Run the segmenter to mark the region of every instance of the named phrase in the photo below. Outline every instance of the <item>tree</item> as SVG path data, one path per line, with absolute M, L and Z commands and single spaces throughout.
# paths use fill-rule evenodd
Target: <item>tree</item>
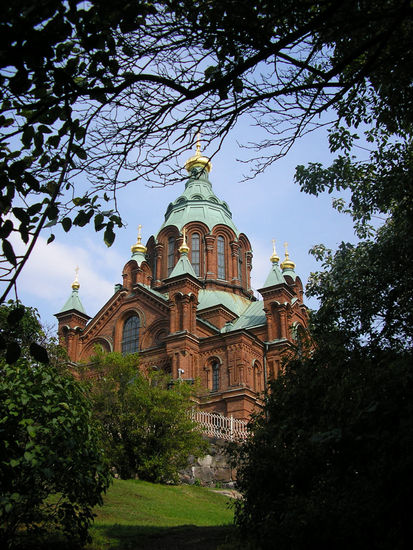
M 333 106 L 339 113 L 368 105 L 380 106 L 382 121 L 391 129 L 393 119 L 404 118 L 406 133 L 408 120 L 404 115 L 411 107 L 411 49 L 412 9 L 409 0 L 320 1 L 250 2 L 238 0 L 234 11 L 232 0 L 161 0 L 153 3 L 135 0 L 125 3 L 102 0 L 60 2 L 56 0 L 40 0 L 34 9 L 27 0 L 10 3 L 1 24 L 1 82 L 3 98 L 0 121 L 4 129 L 0 170 L 2 218 L 0 228 L 4 257 L 2 279 L 8 283 L 2 299 L 11 291 L 42 230 L 59 222 L 67 232 L 74 225 L 83 226 L 93 220 L 96 231 L 104 230 L 104 240 L 109 246 L 115 238 L 114 228 L 123 224 L 115 203 L 118 187 L 145 177 L 153 184 L 168 184 L 180 178 L 174 158 L 191 143 L 195 131 L 202 126 L 212 151 L 217 149 L 241 116 L 249 116 L 263 128 L 263 140 L 257 145 L 255 174 L 286 153 L 298 137 L 327 121 L 318 118 Z M 16 235 L 22 240 L 23 254 L 16 253 Z M 88 183 L 86 190 L 80 175 L 87 175 Z
M 190 418 L 189 413 L 194 404 L 191 398 L 195 389 L 183 381 L 170 384 L 170 378 L 157 370 L 146 375 L 138 370 L 139 359 L 136 353 L 124 356 L 117 353 L 104 354 L 98 351 L 87 366 L 84 375 L 89 380 L 90 392 L 94 405 L 94 418 L 101 424 L 104 437 L 106 452 L 111 465 L 122 478 L 138 477 L 153 482 L 178 482 L 178 471 L 186 466 L 189 455 L 204 456 L 208 446 L 197 426 Z
M 390 40 L 380 52 L 374 40 L 383 32 L 390 38 L 391 31 L 373 17 L 376 31 L 369 25 L 359 27 L 354 4 L 345 2 L 341 6 L 351 14 L 339 33 L 334 25 L 318 34 L 321 42 L 333 48 L 332 58 L 339 63 L 366 41 L 373 45 L 370 54 L 354 59 L 343 72 L 344 80 L 360 71 L 364 76 L 340 97 L 335 96 L 332 106 L 337 116 L 329 135 L 330 151 L 339 154 L 330 167 L 313 164 L 297 167 L 296 180 L 305 192 L 315 194 L 348 191 L 348 205 L 340 198 L 334 200 L 337 209 L 353 216 L 355 230 L 360 240 L 357 244 L 342 243 L 336 253 L 316 244 L 312 253 L 323 262 L 321 271 L 311 275 L 306 294 L 320 299 L 320 307 L 311 317 L 312 353 L 285 360 L 284 373 L 272 384 L 263 413 L 253 422 L 251 439 L 235 454 L 238 465 L 238 482 L 244 498 L 237 504 L 236 521 L 243 534 L 249 534 L 263 548 L 298 549 L 314 546 L 325 548 L 406 548 L 412 543 L 411 518 L 407 511 L 411 490 L 410 475 L 413 459 L 410 449 L 413 413 L 409 397 L 412 381 L 413 341 L 412 294 L 413 272 L 413 195 L 411 70 L 403 63 L 413 54 L 410 47 L 396 55 L 396 42 Z M 376 2 L 360 2 L 359 9 L 378 12 Z M 382 16 L 397 3 L 382 3 Z M 411 24 L 410 16 L 399 29 L 403 33 Z M 399 72 L 393 73 L 392 55 Z M 400 1 L 397 6 L 403 9 L 408 5 Z
M 244 498 L 236 503 L 236 520 L 244 540 L 251 538 L 259 548 L 277 548 L 281 550 L 303 550 L 309 547 L 347 549 L 404 549 L 409 547 L 413 536 L 410 506 L 412 487 L 411 471 L 413 464 L 412 442 L 413 412 L 411 397 L 413 381 L 411 355 L 385 352 L 337 354 L 333 363 L 331 355 L 326 360 L 321 349 L 309 360 L 288 363 L 284 373 L 273 384 L 264 411 L 252 424 L 252 436 L 237 452 L 237 484 Z
M 261 548 L 272 548 L 275 540 L 279 549 L 330 548 L 407 548 L 412 541 L 411 518 L 407 510 L 412 489 L 409 472 L 412 468 L 411 435 L 413 412 L 409 396 L 412 384 L 413 337 L 412 298 L 413 219 L 410 72 L 402 71 L 396 76 L 384 58 L 382 68 L 369 64 L 359 64 L 367 78 L 334 105 L 338 118 L 330 130 L 330 150 L 338 155 L 329 168 L 314 164 L 296 167 L 296 179 L 303 191 L 313 194 L 349 191 L 349 204 L 335 198 L 335 207 L 353 217 L 355 230 L 360 240 L 357 244 L 342 243 L 335 252 L 316 244 L 312 253 L 323 262 L 321 271 L 311 275 L 306 294 L 320 299 L 320 308 L 311 314 L 311 336 L 314 343 L 313 351 L 286 361 L 282 375 L 271 386 L 263 413 L 252 423 L 252 437 L 237 453 L 239 486 L 244 498 L 237 506 L 236 520 L 243 534 L 249 532 Z M 349 44 L 345 40 L 334 43 L 337 57 L 344 55 Z
M 28 328 L 28 333 L 21 336 L 23 352 L 20 358 L 11 366 L 2 353 L 0 360 L 0 541 L 8 547 L 23 545 L 29 541 L 33 546 L 33 536 L 39 536 L 54 530 L 61 531 L 71 542 L 82 544 L 88 540 L 88 530 L 93 520 L 93 507 L 102 503 L 102 493 L 106 491 L 110 481 L 109 469 L 105 461 L 99 436 L 91 417 L 91 405 L 81 386 L 70 374 L 55 366 L 42 364 L 30 358 L 25 345 L 34 337 L 31 330 L 39 320 L 26 310 L 21 326 Z M 3 305 L 0 318 L 7 323 L 7 316 L 3 314 Z

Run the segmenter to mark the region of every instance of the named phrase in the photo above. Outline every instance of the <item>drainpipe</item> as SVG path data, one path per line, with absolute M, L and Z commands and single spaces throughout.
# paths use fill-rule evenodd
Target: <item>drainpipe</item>
M 264 383 L 264 388 L 265 402 L 267 401 L 268 389 L 267 365 L 267 361 L 268 343 L 264 341 L 264 352 L 263 363 Z M 268 420 L 268 411 L 269 410 L 265 409 L 265 415 L 267 422 Z
M 267 359 L 268 343 L 264 342 L 264 352 L 263 363 L 264 383 L 264 389 L 266 395 L 267 393 Z

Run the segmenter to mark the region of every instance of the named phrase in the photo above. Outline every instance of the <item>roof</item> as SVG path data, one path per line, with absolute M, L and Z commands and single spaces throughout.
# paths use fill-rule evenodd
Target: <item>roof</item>
M 181 253 L 180 257 L 177 262 L 168 278 L 172 278 L 180 275 L 189 274 L 196 278 L 196 275 L 187 255 L 187 253 Z
M 257 301 L 250 304 L 250 305 L 236 321 L 231 325 L 224 327 L 223 331 L 229 332 L 241 329 L 250 328 L 262 325 L 266 323 L 266 318 L 264 310 L 264 301 Z
M 70 296 L 62 308 L 59 312 L 60 313 L 67 312 L 65 311 L 75 310 L 87 315 L 78 295 L 78 289 L 72 289 L 72 292 Z
M 263 286 L 263 288 L 267 288 L 276 285 L 285 283 L 285 280 L 282 273 L 278 263 L 274 262 L 273 261 L 271 269 Z
M 137 283 L 137 286 L 141 286 L 142 287 L 146 290 L 153 294 L 159 298 L 166 301 L 168 300 L 168 293 L 161 293 L 158 291 L 152 288 L 148 285 L 141 283 Z
M 170 203 L 165 214 L 165 220 L 161 227 L 159 232 L 167 226 L 174 225 L 181 231 L 184 226 L 190 222 L 195 221 L 204 223 L 211 230 L 217 225 L 222 224 L 231 228 L 238 237 L 239 232 L 232 220 L 232 214 L 226 202 L 221 200 L 214 194 L 211 183 L 208 178 L 208 173 L 205 169 L 193 168 L 190 176 L 186 183 L 184 192 L 174 201 Z
M 284 269 L 282 273 L 283 273 L 283 277 L 284 276 L 288 275 L 289 276 L 295 281 L 297 279 L 297 275 L 293 269 Z
M 143 261 L 146 261 L 146 258 L 144 253 L 140 251 L 138 251 L 132 253 L 131 259 L 136 261 L 138 266 L 140 267 Z
M 248 308 L 251 303 L 250 299 L 224 291 L 200 289 L 198 296 L 198 305 L 197 309 L 198 311 L 212 307 L 222 305 L 224 306 L 232 312 L 238 317 Z

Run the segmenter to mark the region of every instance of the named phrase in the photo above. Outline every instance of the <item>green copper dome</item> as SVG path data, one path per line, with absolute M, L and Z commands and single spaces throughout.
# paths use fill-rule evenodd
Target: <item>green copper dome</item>
M 159 232 L 166 227 L 172 225 L 176 226 L 180 232 L 184 226 L 190 222 L 195 221 L 202 222 L 211 230 L 217 225 L 222 224 L 232 229 L 238 237 L 239 232 L 232 220 L 232 214 L 226 202 L 220 200 L 215 195 L 208 177 L 208 171 L 204 168 L 200 166 L 196 166 L 191 169 L 189 177 L 186 183 L 184 192 L 173 202 L 169 204 L 165 214 L 165 220 L 161 227 Z

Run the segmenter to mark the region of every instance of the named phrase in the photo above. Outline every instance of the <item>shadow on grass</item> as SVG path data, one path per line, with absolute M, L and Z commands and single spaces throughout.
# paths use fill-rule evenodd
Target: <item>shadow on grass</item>
M 185 525 L 174 527 L 158 527 L 128 526 L 115 524 L 105 526 L 103 525 L 95 526 L 93 537 L 99 545 L 93 545 L 89 548 L 103 547 L 122 550 L 216 550 L 219 545 L 223 544 L 229 540 L 234 531 L 234 527 L 231 525 L 201 527 L 192 525 Z M 101 547 L 99 541 L 107 541 Z

